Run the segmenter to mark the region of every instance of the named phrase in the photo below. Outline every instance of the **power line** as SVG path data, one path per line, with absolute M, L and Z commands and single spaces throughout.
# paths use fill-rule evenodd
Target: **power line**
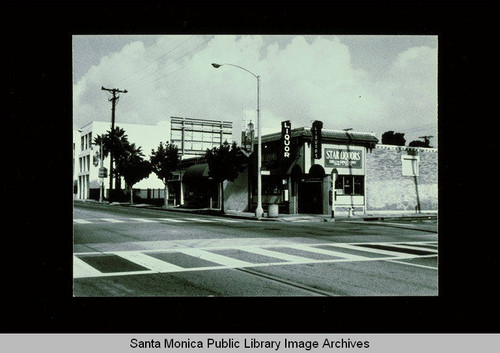
M 163 70 L 167 67 L 178 61 L 184 57 L 198 50 L 212 39 L 213 38 L 210 38 L 192 50 L 188 52 L 171 62 L 167 64 L 163 67 L 162 68 L 143 77 L 135 81 L 130 84 L 132 86 L 137 83 Z M 129 89 L 134 89 L 138 87 L 139 86 L 134 86 L 136 87 L 132 87 Z
M 184 44 L 191 39 L 192 39 L 192 36 L 190 36 L 190 37 L 181 43 L 176 46 L 172 49 L 166 53 L 162 55 L 153 61 L 143 66 L 136 71 L 122 79 L 117 82 L 117 84 L 122 82 L 128 79 L 141 71 L 146 68 L 163 58 L 167 55 L 174 51 L 176 49 Z
M 131 89 L 136 90 L 142 87 L 146 86 L 150 84 L 158 81 L 164 79 L 171 74 L 173 74 L 186 68 L 188 66 L 184 66 L 178 69 L 167 73 L 168 74 L 163 75 L 155 80 L 146 82 L 138 86 L 133 87 L 133 88 Z

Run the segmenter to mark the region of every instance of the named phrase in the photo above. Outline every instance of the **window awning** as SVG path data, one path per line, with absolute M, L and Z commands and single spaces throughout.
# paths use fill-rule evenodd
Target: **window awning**
M 209 177 L 208 170 L 209 172 L 209 167 L 207 163 L 202 163 L 204 164 L 198 164 L 191 166 L 187 168 L 182 177 L 183 181 L 198 180 L 203 179 L 201 178 L 205 179 Z

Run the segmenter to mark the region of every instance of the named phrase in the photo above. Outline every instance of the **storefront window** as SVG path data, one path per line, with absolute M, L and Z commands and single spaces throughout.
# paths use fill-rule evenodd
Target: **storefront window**
M 364 176 L 339 175 L 336 180 L 335 184 L 335 188 L 338 194 L 343 195 L 364 195 Z
M 263 195 L 279 195 L 281 194 L 282 186 L 282 178 L 280 177 L 267 176 L 261 180 L 263 181 L 262 186 L 262 191 Z

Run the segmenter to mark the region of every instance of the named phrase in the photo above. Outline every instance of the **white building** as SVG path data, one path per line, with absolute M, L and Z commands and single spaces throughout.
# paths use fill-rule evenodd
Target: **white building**
M 100 179 L 98 173 L 100 167 L 99 146 L 93 145 L 94 138 L 99 135 L 104 134 L 112 128 L 110 122 L 93 121 L 78 130 L 77 138 L 74 142 L 75 153 L 74 169 L 78 187 L 76 197 L 78 199 L 84 199 L 95 198 L 94 193 L 99 194 Z M 142 149 L 146 159 L 149 159 L 152 150 L 157 148 L 160 142 L 167 142 L 170 138 L 170 130 L 167 122 L 163 121 L 155 125 L 147 125 L 116 123 L 115 126 L 124 129 L 129 141 Z M 163 189 L 163 182 L 157 178 L 155 174 L 151 173 L 149 177 L 134 185 L 134 188 L 143 189 Z M 105 191 L 109 185 L 109 156 L 103 160 L 103 166 L 108 169 L 108 177 L 103 179 Z
M 184 159 L 203 155 L 206 149 L 218 146 L 225 140 L 232 143 L 232 124 L 228 122 L 172 117 L 170 122 L 162 121 L 155 125 L 132 124 L 116 123 L 115 126 L 124 129 L 130 143 L 135 143 L 136 147 L 141 147 L 145 159 L 149 160 L 152 150 L 156 150 L 160 143 L 172 142 L 178 146 Z M 94 121 L 73 132 L 74 178 L 77 182 L 77 190 L 75 198 L 80 200 L 89 199 L 98 199 L 100 185 L 99 170 L 100 166 L 99 147 L 93 144 L 94 137 L 107 133 L 111 128 L 111 122 Z M 134 185 L 134 189 L 146 190 L 147 189 L 158 190 L 157 198 L 162 198 L 159 194 L 163 193 L 164 183 L 152 172 L 149 177 Z M 109 156 L 103 160 L 103 167 L 108 168 L 108 177 L 103 179 L 105 191 L 109 187 L 109 170 L 110 164 Z M 177 126 L 181 121 L 181 128 L 178 132 Z M 170 132 L 173 125 L 175 130 Z M 108 194 L 104 191 L 104 198 Z M 213 135 L 219 137 L 214 139 Z

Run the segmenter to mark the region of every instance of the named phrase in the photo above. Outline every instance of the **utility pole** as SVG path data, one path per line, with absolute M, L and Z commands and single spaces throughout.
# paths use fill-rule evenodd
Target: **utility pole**
M 428 146 L 426 147 L 430 147 L 430 138 L 433 138 L 433 136 L 421 136 L 418 138 L 422 138 L 424 139 L 424 143 Z
M 100 87 L 102 88 L 100 89 L 111 92 L 113 96 L 108 100 L 112 102 L 112 109 L 111 132 L 114 133 L 115 123 L 115 110 L 116 104 L 120 97 L 116 94 L 118 93 L 127 93 L 127 90 L 113 89 L 108 89 L 104 87 Z M 113 175 L 113 157 L 111 151 L 109 152 L 110 156 L 110 160 L 109 185 L 109 198 L 111 198 L 112 183 Z

